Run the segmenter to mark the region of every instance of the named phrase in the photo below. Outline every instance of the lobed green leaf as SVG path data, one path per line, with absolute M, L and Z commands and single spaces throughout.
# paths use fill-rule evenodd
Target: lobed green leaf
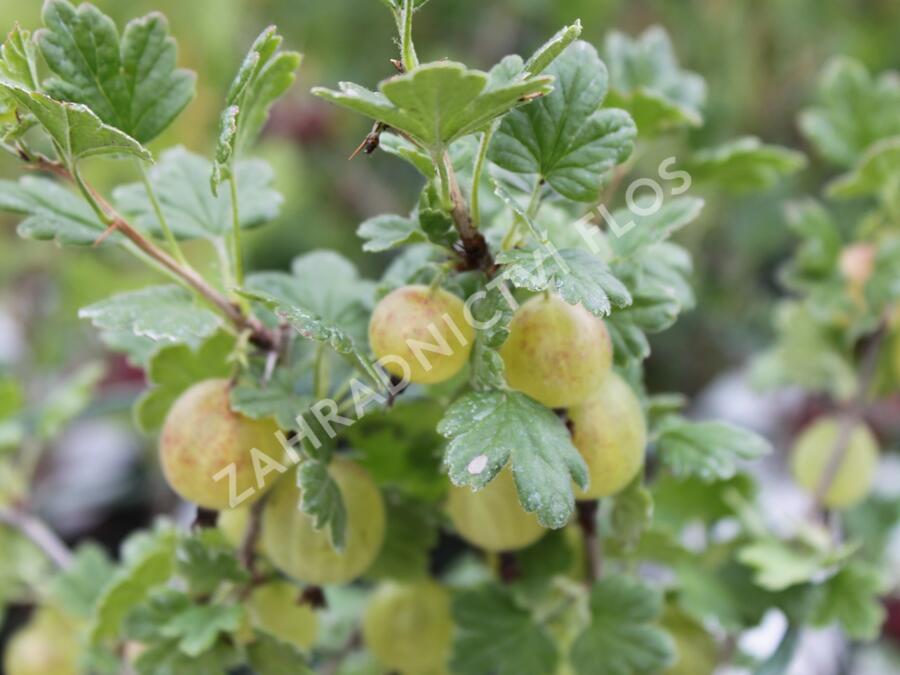
M 617 575 L 606 577 L 593 585 L 590 598 L 591 623 L 573 642 L 569 657 L 572 668 L 579 675 L 637 675 L 661 672 L 675 660 L 675 646 L 670 636 L 655 624 L 662 612 L 662 594 L 657 590 L 631 577 Z
M 82 158 L 99 155 L 130 156 L 150 162 L 153 156 L 138 141 L 119 130 L 105 124 L 89 107 L 79 104 L 59 101 L 39 92 L 30 92 L 17 85 L 0 80 L 0 90 L 15 101 L 17 105 L 31 113 L 51 138 L 56 149 L 60 154 L 60 159 L 70 166 Z
M 740 193 L 757 190 L 765 190 L 774 187 L 780 179 L 793 174 L 805 167 L 807 163 L 805 156 L 797 151 L 774 145 L 765 145 L 757 137 L 743 137 L 713 148 L 708 148 L 695 153 L 686 166 L 687 171 L 696 181 L 711 181 L 734 193 Z
M 0 181 L 0 210 L 26 216 L 17 229 L 19 236 L 28 239 L 54 241 L 61 244 L 91 246 L 105 230 L 105 225 L 99 221 L 98 217 L 82 199 L 53 180 L 32 176 L 23 176 L 18 182 Z
M 328 527 L 329 538 L 334 549 L 339 552 L 343 552 L 346 539 L 347 521 L 347 514 L 340 488 L 328 472 L 327 463 L 312 459 L 305 459 L 297 469 L 297 483 L 301 491 L 301 499 L 298 508 L 311 518 L 314 528 L 318 530 Z
M 454 599 L 453 612 L 456 629 L 450 666 L 452 671 L 464 675 L 479 675 L 489 672 L 498 675 L 544 675 L 555 671 L 559 656 L 555 642 L 543 627 L 536 623 L 528 610 L 517 605 L 509 590 L 498 586 L 485 586 L 465 591 Z
M 515 173 L 533 174 L 546 181 L 564 197 L 577 201 L 592 201 L 597 200 L 603 174 L 630 157 L 637 132 L 631 117 L 620 109 L 598 109 L 606 96 L 608 80 L 607 72 L 595 49 L 586 42 L 579 41 L 570 45 L 546 71 L 556 81 L 553 92 L 506 116 L 490 144 L 489 157 L 498 166 Z
M 207 338 L 213 335 L 221 326 L 221 319 L 210 310 L 198 305 L 189 292 L 178 286 L 167 285 L 149 287 L 134 291 L 119 294 L 79 310 L 79 318 L 89 319 L 97 328 L 106 331 L 127 331 L 163 344 L 185 344 L 196 348 Z
M 528 98 L 548 93 L 552 79 L 548 77 L 533 77 L 512 82 L 489 86 L 490 76 L 482 71 L 472 70 L 459 63 L 447 61 L 422 65 L 411 72 L 385 80 L 377 93 L 352 83 L 342 82 L 338 91 L 318 87 L 313 89 L 313 93 L 334 103 L 363 114 L 408 135 L 432 155 L 438 155 L 456 139 L 483 130 L 487 124 L 525 102 Z
M 801 112 L 799 122 L 800 129 L 824 158 L 839 166 L 849 167 L 876 141 L 900 134 L 900 80 L 896 72 L 888 72 L 874 78 L 862 63 L 845 57 L 831 59 L 822 73 L 818 87 L 818 104 Z
M 604 54 L 609 69 L 611 93 L 610 104 L 622 107 L 630 113 L 642 135 L 653 136 L 671 129 L 686 126 L 699 127 L 703 122 L 701 110 L 706 100 L 706 85 L 701 76 L 680 67 L 669 37 L 662 27 L 652 26 L 635 39 L 615 30 L 608 35 L 605 43 Z
M 663 421 L 657 432 L 657 445 L 661 461 L 677 476 L 682 477 L 694 475 L 706 481 L 727 479 L 735 475 L 739 460 L 754 460 L 771 452 L 770 444 L 759 435 L 723 422 L 695 422 L 673 415 Z
M 44 83 L 45 90 L 55 99 L 86 105 L 106 124 L 116 128 L 142 143 L 150 142 L 166 129 L 194 97 L 196 76 L 190 71 L 176 68 L 177 48 L 174 39 L 169 36 L 166 17 L 155 12 L 127 23 L 120 42 L 116 24 L 92 4 L 84 3 L 76 8 L 66 0 L 49 0 L 44 4 L 43 18 L 46 28 L 37 32 L 35 37 L 46 62 L 55 75 Z
M 485 391 L 468 394 L 451 405 L 438 426 L 438 432 L 450 439 L 444 461 L 453 484 L 479 489 L 488 484 L 509 461 L 520 500 L 525 511 L 534 512 L 544 527 L 561 528 L 567 523 L 574 509 L 573 480 L 585 489 L 588 481 L 587 469 L 581 456 L 572 444 L 570 434 L 560 419 L 551 411 L 521 393 L 508 391 Z
M 254 41 L 229 89 L 226 101 L 226 107 L 220 119 L 220 130 L 211 182 L 213 191 L 217 193 L 219 184 L 232 176 L 232 164 L 237 153 L 251 144 L 257 137 L 267 121 L 271 107 L 292 85 L 303 56 L 296 52 L 280 52 L 282 39 L 274 26 L 269 26 Z

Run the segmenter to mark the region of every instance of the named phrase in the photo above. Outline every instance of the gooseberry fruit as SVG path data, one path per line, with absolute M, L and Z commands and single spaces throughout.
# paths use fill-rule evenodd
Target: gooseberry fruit
M 414 674 L 434 673 L 443 672 L 449 655 L 453 628 L 449 594 L 438 584 L 430 580 L 410 583 L 387 582 L 378 587 L 373 594 L 365 611 L 362 629 L 365 644 L 382 666 L 388 670 Z
M 322 585 L 347 583 L 365 572 L 378 555 L 384 538 L 385 526 L 385 507 L 381 493 L 367 472 L 355 462 L 336 456 L 327 468 L 340 489 L 347 515 L 346 539 L 343 552 L 337 552 L 333 547 L 326 529 L 316 530 L 310 517 L 299 510 L 301 491 L 291 474 L 279 482 L 272 492 L 264 509 L 262 539 L 264 548 L 271 561 L 287 575 L 310 584 Z
M 430 288 L 421 284 L 398 288 L 383 298 L 377 305 L 372 315 L 369 327 L 369 340 L 373 351 L 383 366 L 390 374 L 400 377 L 408 377 L 411 383 L 430 384 L 445 381 L 459 372 L 468 361 L 475 335 L 474 328 L 465 319 L 464 304 L 460 298 L 440 288 Z M 407 366 L 407 373 L 397 359 Z
M 75 629 L 70 622 L 53 610 L 45 608 L 38 610 L 34 617 L 11 637 L 7 645 L 3 661 L 4 671 L 8 675 L 78 675 L 78 645 L 74 633 Z
M 839 261 L 839 267 L 842 275 L 853 287 L 863 287 L 874 272 L 877 249 L 872 243 L 857 243 L 846 247 L 842 250 Z
M 665 671 L 665 675 L 712 675 L 718 665 L 718 647 L 714 638 L 705 630 L 703 626 L 682 612 L 668 607 L 661 618 L 661 625 L 674 639 L 676 650 L 676 657 L 674 663 Z
M 614 494 L 629 484 L 643 466 L 647 437 L 647 430 L 641 403 L 629 385 L 616 373 L 610 372 L 591 396 L 583 404 L 568 409 L 568 415 L 573 427 L 573 442 L 588 466 L 590 484 L 587 490 L 582 490 L 576 486 L 575 491 L 577 499 L 597 499 Z
M 448 496 L 447 511 L 452 522 L 461 537 L 482 549 L 496 552 L 520 549 L 534 543 L 546 532 L 533 514 L 526 512 L 520 504 L 511 470 L 504 469 L 482 489 L 476 492 L 467 487 L 451 486 Z
M 878 463 L 879 450 L 877 440 L 864 422 L 854 424 L 844 456 L 823 499 L 824 505 L 833 508 L 845 508 L 860 502 L 869 493 Z M 839 436 L 841 421 L 835 417 L 825 417 L 818 420 L 804 430 L 795 443 L 792 458 L 792 471 L 797 482 L 811 492 L 815 492 L 829 466 Z
M 160 438 L 160 460 L 166 480 L 175 492 L 185 499 L 206 508 L 218 510 L 233 507 L 232 498 L 241 496 L 248 490 L 253 491 L 242 503 L 251 503 L 265 492 L 280 474 L 274 470 L 262 477 L 260 486 L 252 453 L 254 448 L 260 452 L 264 461 L 272 460 L 281 463 L 285 453 L 275 434 L 279 430 L 273 419 L 253 420 L 231 410 L 229 400 L 229 381 L 222 379 L 203 381 L 192 386 L 177 399 L 167 415 Z
M 256 627 L 276 637 L 305 651 L 310 649 L 315 642 L 318 631 L 318 621 L 315 611 L 309 605 L 297 603 L 300 590 L 297 586 L 285 581 L 275 581 L 256 587 L 251 593 L 247 607 L 251 620 Z
M 602 320 L 592 315 L 580 305 L 572 305 L 556 296 L 539 295 L 530 299 L 518 309 L 510 324 L 509 335 L 500 352 L 505 365 L 506 378 L 509 385 L 551 408 L 561 408 L 580 404 L 590 396 L 610 370 L 612 362 L 612 347 L 609 334 Z

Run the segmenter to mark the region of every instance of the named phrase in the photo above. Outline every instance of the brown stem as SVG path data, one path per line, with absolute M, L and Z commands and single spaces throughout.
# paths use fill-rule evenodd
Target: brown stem
M 596 518 L 599 501 L 594 500 L 590 501 L 580 501 L 576 503 L 578 525 L 582 532 L 585 549 L 585 553 L 587 564 L 587 580 L 591 584 L 602 576 L 602 549 L 596 526 Z
M 448 154 L 445 152 L 442 159 L 447 171 L 451 201 L 451 216 L 459 234 L 463 249 L 463 255 L 467 269 L 480 269 L 490 276 L 493 272 L 495 264 L 484 236 L 475 227 L 470 213 Z
M 0 522 L 17 530 L 34 544 L 58 567 L 63 570 L 70 568 L 72 563 L 72 553 L 63 541 L 41 520 L 25 511 L 8 508 L 0 508 Z
M 245 568 L 253 572 L 257 544 L 262 530 L 262 516 L 266 500 L 265 495 L 251 506 L 249 521 L 239 551 L 239 559 Z
M 252 342 L 263 349 L 271 350 L 277 347 L 276 336 L 256 318 L 245 314 L 239 305 L 231 301 L 211 285 L 199 274 L 191 268 L 181 264 L 166 252 L 158 247 L 123 218 L 102 195 L 92 188 L 88 187 L 91 194 L 109 218 L 109 227 L 102 237 L 111 232 L 119 231 L 141 251 L 168 271 L 181 279 L 199 295 L 217 309 L 241 332 L 248 331 Z M 32 158 L 28 165 L 31 169 L 48 172 L 66 180 L 75 182 L 75 178 L 66 167 L 45 157 L 39 155 Z
M 498 570 L 501 581 L 505 584 L 509 584 L 519 580 L 522 576 L 522 571 L 521 566 L 515 553 L 511 551 L 504 551 L 499 554 L 498 565 Z
M 855 427 L 863 419 L 867 405 L 867 398 L 876 374 L 880 350 L 887 332 L 883 325 L 872 335 L 867 340 L 861 362 L 859 379 L 856 392 L 852 400 L 841 410 L 838 434 L 827 464 L 814 492 L 814 513 L 818 513 L 824 509 L 824 500 L 834 481 L 846 456 Z

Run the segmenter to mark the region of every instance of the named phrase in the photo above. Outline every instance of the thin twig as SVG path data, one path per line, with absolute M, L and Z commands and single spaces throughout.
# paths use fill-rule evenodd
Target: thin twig
M 824 508 L 824 501 L 846 457 L 855 428 L 863 418 L 866 410 L 868 395 L 877 372 L 880 350 L 886 334 L 886 329 L 882 325 L 874 334 L 869 337 L 862 357 L 856 393 L 852 399 L 839 413 L 840 419 L 837 438 L 824 471 L 816 487 L 813 498 L 814 513 L 820 513 Z
M 72 564 L 72 553 L 66 545 L 52 530 L 46 523 L 25 511 L 8 508 L 0 508 L 0 522 L 15 529 L 37 546 L 56 566 L 63 570 L 70 568 Z
M 208 283 L 203 277 L 191 268 L 182 265 L 169 254 L 155 245 L 120 215 L 104 197 L 61 164 L 38 155 L 27 165 L 32 169 L 49 172 L 74 183 L 83 189 L 85 197 L 92 206 L 98 208 L 103 221 L 109 224 L 103 236 L 118 231 L 131 241 L 138 249 L 166 270 L 182 280 L 200 296 L 221 312 L 239 331 L 249 331 L 251 342 L 264 349 L 272 349 L 276 343 L 275 337 L 259 320 L 252 316 L 245 314 L 239 306 L 231 301 Z
M 250 506 L 249 519 L 245 533 L 239 549 L 239 559 L 245 568 L 252 572 L 254 571 L 255 554 L 257 545 L 262 529 L 262 517 L 266 499 L 265 495 Z
M 140 177 L 146 193 L 161 229 L 172 253 L 180 264 L 185 267 L 189 267 L 188 262 L 183 253 L 169 225 L 156 194 L 143 161 L 135 158 L 134 162 L 139 172 Z

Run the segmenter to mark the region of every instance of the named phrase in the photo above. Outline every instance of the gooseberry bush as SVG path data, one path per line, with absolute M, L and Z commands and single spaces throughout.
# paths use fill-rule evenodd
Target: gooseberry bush
M 669 237 L 697 218 L 705 202 L 692 192 L 765 190 L 804 165 L 803 155 L 747 137 L 678 157 L 665 157 L 666 139 L 703 124 L 704 80 L 679 66 L 665 32 L 655 27 L 636 38 L 612 32 L 601 49 L 580 40 L 580 22 L 564 27 L 529 57 L 508 56 L 486 73 L 451 60 L 419 62 L 412 21 L 428 0 L 381 0 L 397 24 L 399 55 L 376 90 L 348 82 L 311 93 L 368 118 L 374 124 L 356 154 L 387 153 L 421 173 L 422 191 L 408 213 L 379 215 L 359 225 L 363 251 L 396 253 L 381 280 L 364 279 L 349 260 L 327 250 L 302 253 L 288 272 L 244 270 L 242 235 L 278 217 L 280 201 L 269 165 L 249 156 L 274 104 L 291 86 L 301 61 L 272 26 L 254 41 L 225 97 L 217 142 L 208 159 L 178 146 L 151 153 L 148 147 L 192 101 L 196 75 L 178 67 L 176 45 L 161 14 L 136 18 L 121 29 L 93 5 L 46 0 L 39 31 L 13 27 L 0 53 L 0 139 L 29 172 L 18 181 L 0 181 L 0 209 L 21 216 L 18 234 L 27 239 L 123 251 L 159 273 L 162 282 L 82 308 L 105 344 L 145 370 L 149 385 L 133 409 L 139 430 L 158 439 L 160 469 L 171 489 L 197 509 L 190 528 L 169 518 L 128 538 L 115 559 L 90 542 L 69 551 L 29 508 L 30 436 L 60 432 L 98 378 L 82 372 L 34 425 L 0 406 L 4 443 L 23 449 L 2 456 L 6 487 L 0 497 L 4 554 L 36 560 L 30 575 L 1 590 L 4 602 L 34 604 L 33 616 L 11 639 L 3 659 L 7 673 L 340 673 L 598 675 L 713 672 L 718 664 L 741 663 L 771 674 L 785 668 L 802 627 L 840 623 L 853 638 L 873 638 L 881 622 L 877 560 L 863 557 L 852 531 L 839 540 L 814 519 L 789 537 L 765 526 L 747 466 L 771 449 L 759 435 L 724 422 L 688 418 L 681 395 L 646 391 L 643 370 L 652 337 L 694 307 L 690 255 Z M 896 384 L 900 346 L 888 348 L 898 293 L 896 141 L 900 94 L 894 82 L 872 80 L 858 65 L 841 62 L 827 72 L 821 105 L 804 114 L 803 127 L 826 157 L 853 170 L 828 188 L 834 195 L 878 198 L 848 245 L 821 205 L 798 205 L 792 222 L 806 241 L 784 277 L 798 296 L 785 305 L 779 345 L 757 364 L 761 381 L 783 378 L 828 391 L 841 403 L 835 418 L 818 422 L 798 440 L 794 471 L 822 507 L 846 507 L 864 498 L 878 459 L 877 442 L 863 421 L 871 389 Z M 735 646 L 774 607 L 790 618 L 783 643 L 767 663 L 755 663 Z M 127 180 L 106 195 L 88 179 L 92 162 L 118 162 Z M 187 254 L 188 240 L 209 244 L 218 264 L 203 269 Z M 870 101 L 873 119 L 859 120 L 844 90 Z

